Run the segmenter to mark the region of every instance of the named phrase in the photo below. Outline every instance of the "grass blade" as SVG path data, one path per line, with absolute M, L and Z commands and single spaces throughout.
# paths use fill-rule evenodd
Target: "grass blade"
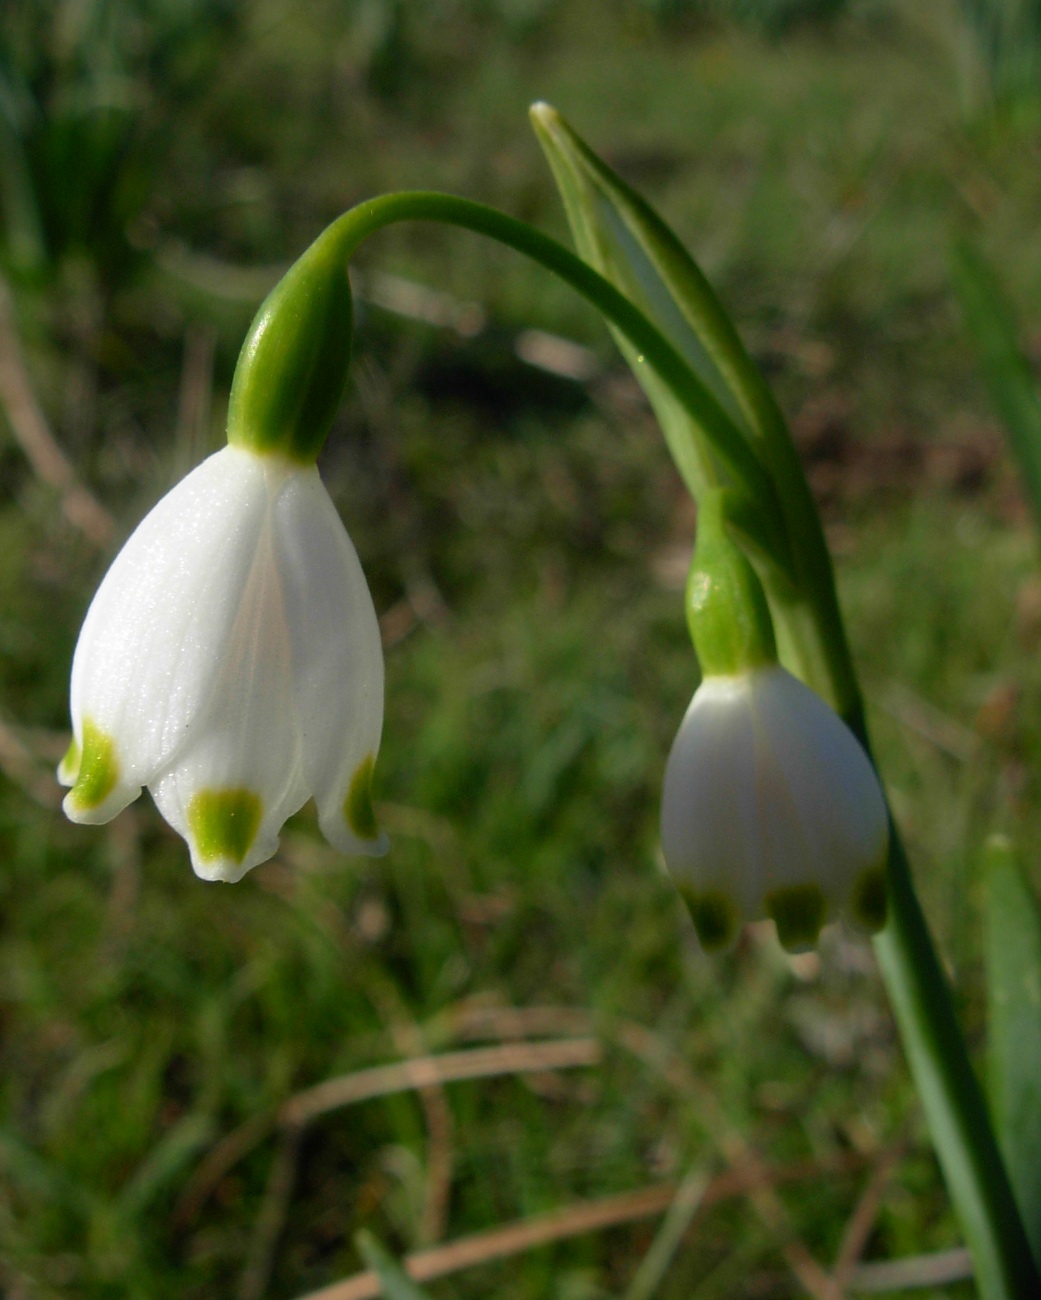
M 952 252 L 954 281 L 969 331 L 975 343 L 984 377 L 1019 470 L 1039 531 L 1041 527 L 1041 399 L 1029 362 L 1020 345 L 1018 328 L 1009 302 L 993 271 L 976 248 L 965 241 L 959 241 Z
M 988 1067 L 990 1099 L 1000 1143 L 1020 1213 L 1036 1259 L 1041 1268 L 1041 906 L 1012 847 L 1004 837 L 996 837 L 988 844 L 986 861 L 985 932 L 988 1015 Z
M 355 1242 L 365 1262 L 378 1276 L 385 1300 L 429 1300 L 428 1294 L 416 1285 L 373 1235 L 366 1231 L 360 1231 L 355 1238 Z

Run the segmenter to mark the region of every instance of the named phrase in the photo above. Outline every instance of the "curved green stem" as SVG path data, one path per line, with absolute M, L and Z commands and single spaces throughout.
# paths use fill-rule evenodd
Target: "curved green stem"
M 642 362 L 652 368 L 670 388 L 704 432 L 727 469 L 732 473 L 737 491 L 751 497 L 756 506 L 741 517 L 758 522 L 758 530 L 747 538 L 755 552 L 777 567 L 789 582 L 794 578 L 782 507 L 773 482 L 747 441 L 706 386 L 662 333 L 613 285 L 559 242 L 491 207 L 452 195 L 426 191 L 401 191 L 362 202 L 335 221 L 316 242 L 325 245 L 329 240 L 346 261 L 364 240 L 384 227 L 403 221 L 424 220 L 453 225 L 491 238 L 534 260 L 571 286 L 617 327 L 638 352 Z

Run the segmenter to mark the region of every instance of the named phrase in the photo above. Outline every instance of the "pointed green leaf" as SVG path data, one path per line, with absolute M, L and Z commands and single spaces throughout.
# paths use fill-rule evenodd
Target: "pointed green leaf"
M 832 567 L 811 492 L 781 410 L 703 273 L 672 231 L 653 209 L 599 159 L 550 105 L 537 104 L 530 110 L 534 128 L 554 173 L 580 255 L 648 317 L 683 358 L 700 384 L 717 427 L 714 431 L 695 406 L 681 403 L 667 383 L 616 333 L 620 347 L 651 402 L 672 455 L 692 495 L 700 500 L 711 486 L 736 488 L 729 520 L 758 567 L 773 615 L 781 661 L 822 695 L 842 716 L 857 716 L 860 696 L 850 667 L 839 616 Z M 748 450 L 751 465 L 734 456 L 718 433 L 719 423 Z
M 418 1287 L 372 1234 L 366 1231 L 359 1231 L 355 1237 L 355 1243 L 367 1266 L 375 1273 L 379 1279 L 384 1300 L 430 1300 L 429 1294 Z
M 1041 1268 L 1041 906 L 1008 840 L 997 836 L 988 844 L 986 858 L 985 943 L 988 1011 L 988 1066 L 990 1099 L 999 1140 L 1022 1219 L 1036 1260 Z
M 534 128 L 554 173 L 580 254 L 631 299 L 671 341 L 747 439 L 756 441 L 776 415 L 771 396 L 707 280 L 676 236 L 654 210 L 599 159 L 551 106 L 537 103 L 531 111 Z M 701 488 L 718 480 L 718 469 L 701 433 L 662 382 L 646 369 L 623 339 L 618 342 L 650 400 L 688 485 L 697 496 Z
M 1019 343 L 1017 325 L 1005 292 L 990 267 L 976 248 L 963 240 L 953 249 L 953 277 L 968 328 L 977 348 L 981 367 L 995 408 L 1004 427 L 1009 446 L 1017 462 L 1037 526 L 1041 530 L 1041 398 L 1030 364 Z
M 752 552 L 783 574 L 786 582 L 797 584 L 781 501 L 755 447 L 762 431 L 778 413 L 773 400 L 704 275 L 670 229 L 647 204 L 601 161 L 552 107 L 540 102 L 531 108 L 531 121 L 557 181 L 579 254 L 633 303 L 662 333 L 688 365 L 704 390 L 703 412 L 682 401 L 667 382 L 614 326 L 614 338 L 647 396 L 684 482 L 696 500 L 714 486 L 733 488 L 733 523 Z M 727 450 L 718 436 L 721 424 L 728 430 Z

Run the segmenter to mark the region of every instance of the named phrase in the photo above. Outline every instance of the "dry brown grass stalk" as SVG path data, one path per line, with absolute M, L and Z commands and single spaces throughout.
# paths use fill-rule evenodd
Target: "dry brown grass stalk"
M 428 1088 L 450 1082 L 595 1065 L 601 1060 L 601 1047 L 594 1038 L 582 1038 L 538 1043 L 513 1043 L 416 1058 L 365 1069 L 320 1083 L 291 1097 L 274 1112 L 255 1116 L 230 1133 L 208 1153 L 185 1188 L 174 1214 L 179 1223 L 191 1221 L 222 1178 L 275 1128 L 299 1128 L 337 1108 L 412 1089 Z
M 406 1256 L 403 1262 L 409 1277 L 422 1284 L 476 1266 L 499 1261 L 560 1240 L 638 1221 L 664 1213 L 676 1197 L 678 1185 L 671 1181 L 591 1201 L 578 1202 L 557 1211 L 512 1223 Z M 300 1300 L 377 1300 L 381 1293 L 379 1281 L 374 1273 L 366 1271 L 296 1298 Z M 777 1168 L 771 1172 L 777 1182 L 799 1182 L 852 1168 L 863 1160 L 858 1156 L 844 1156 L 826 1161 L 802 1162 Z M 701 1208 L 751 1191 L 752 1181 L 749 1171 L 732 1169 L 713 1178 L 704 1191 Z
M 59 493 L 64 516 L 92 543 L 100 549 L 107 545 L 115 531 L 112 516 L 79 480 L 71 464 L 52 433 L 36 398 L 25 364 L 13 316 L 10 294 L 6 284 L 0 279 L 0 402 L 12 432 L 38 478 Z

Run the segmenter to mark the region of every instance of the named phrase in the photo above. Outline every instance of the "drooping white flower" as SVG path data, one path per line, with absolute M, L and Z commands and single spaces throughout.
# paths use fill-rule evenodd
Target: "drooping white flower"
M 867 755 L 848 727 L 812 690 L 775 663 L 736 674 L 707 676 L 696 690 L 671 751 L 666 768 L 661 815 L 663 857 L 689 907 L 704 948 L 721 950 L 733 942 L 743 922 L 770 915 L 783 945 L 793 952 L 814 945 L 822 924 L 840 914 L 860 929 L 877 930 L 884 921 L 888 821 L 883 795 Z
M 64 810 L 76 822 L 101 823 L 114 816 L 148 786 L 163 816 L 189 843 L 194 871 L 204 879 L 234 881 L 275 852 L 282 823 L 313 794 L 324 835 L 343 852 L 378 854 L 387 847 L 373 815 L 369 788 L 383 723 L 383 657 L 375 610 L 355 550 L 313 464 L 302 464 L 282 455 L 227 446 L 202 463 L 155 506 L 118 554 L 89 608 L 75 653 L 70 694 L 74 739 L 58 774 L 70 786 Z

